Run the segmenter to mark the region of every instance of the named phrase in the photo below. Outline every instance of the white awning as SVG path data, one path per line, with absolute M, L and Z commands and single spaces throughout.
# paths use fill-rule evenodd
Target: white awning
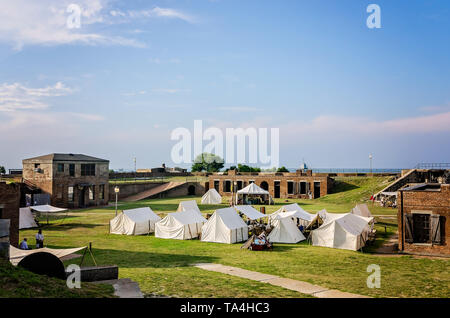
M 39 205 L 37 206 L 30 206 L 30 209 L 34 211 L 40 212 L 51 213 L 62 212 L 67 211 L 67 209 L 54 207 L 50 205 Z
M 18 249 L 13 246 L 10 245 L 10 261 L 13 265 L 17 266 L 20 262 L 21 260 L 27 256 L 35 253 L 44 252 L 49 253 L 54 255 L 60 259 L 65 256 L 75 253 L 82 250 L 86 248 L 86 246 L 84 247 L 65 249 L 58 249 L 44 248 L 29 250 L 24 250 Z

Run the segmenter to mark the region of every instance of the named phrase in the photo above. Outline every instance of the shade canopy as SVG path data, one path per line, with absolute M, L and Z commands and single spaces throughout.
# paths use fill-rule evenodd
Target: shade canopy
M 155 227 L 155 223 L 162 219 L 152 211 L 150 207 L 144 207 L 135 209 L 125 210 L 120 214 L 111 220 L 110 221 L 110 233 L 113 234 L 135 235 L 139 235 L 148 234 L 154 231 Z
M 31 212 L 30 207 L 23 207 L 25 208 L 20 208 L 19 213 L 19 229 L 24 229 L 37 227 L 37 225 L 33 216 Z
M 235 209 L 230 207 L 231 208 L 217 209 L 214 213 L 204 225 L 203 224 L 202 231 L 201 240 L 207 242 L 225 243 L 230 244 L 244 241 L 248 239 L 248 227 L 239 215 L 237 214 Z
M 186 211 L 170 213 L 164 218 L 155 224 L 155 237 L 163 238 L 168 239 L 178 239 L 182 240 L 195 238 L 198 237 L 201 232 L 201 229 L 206 220 L 203 216 L 196 211 L 190 210 L 186 210 Z
M 312 245 L 352 250 L 358 250 L 365 245 L 371 228 L 371 224 L 373 224 L 373 218 L 364 217 L 350 213 L 340 214 L 334 214 L 326 212 L 322 212 L 321 218 L 323 218 L 324 222 L 320 227 L 312 231 Z
M 87 246 L 83 247 L 64 249 L 58 249 L 44 248 L 29 250 L 24 250 L 18 249 L 11 245 L 10 246 L 10 261 L 14 266 L 18 265 L 21 260 L 26 257 L 32 254 L 37 253 L 44 252 L 49 253 L 59 258 L 60 259 L 68 255 L 73 254 L 86 248 L 86 247 Z
M 249 185 L 242 189 L 237 191 L 237 194 L 254 194 L 265 195 L 263 194 L 269 195 L 269 192 L 256 185 L 255 183 L 250 183 Z
M 203 204 L 219 204 L 222 202 L 222 198 L 215 188 L 211 188 L 213 189 L 209 189 L 202 197 L 201 202 Z
M 273 228 L 268 237 L 268 240 L 273 243 L 296 243 L 302 241 L 306 239 L 297 227 L 294 222 L 290 217 L 283 217 L 278 215 L 273 219 L 272 224 Z
M 64 208 L 62 208 L 54 207 L 50 205 L 39 205 L 35 206 L 31 206 L 30 209 L 37 212 L 46 213 L 50 213 L 63 212 L 68 210 Z
M 268 216 L 258 211 L 253 207 L 250 205 L 238 205 L 234 207 L 236 208 L 236 209 L 244 214 L 248 219 L 253 220 L 259 219 Z
M 187 210 L 197 212 L 199 215 L 203 217 L 203 216 L 195 200 L 191 200 L 187 201 L 182 201 L 180 202 L 176 212 L 189 211 Z

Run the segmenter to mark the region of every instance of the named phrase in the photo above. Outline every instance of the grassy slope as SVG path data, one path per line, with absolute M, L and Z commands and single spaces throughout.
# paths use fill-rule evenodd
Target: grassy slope
M 135 237 L 112 235 L 108 234 L 108 220 L 114 216 L 114 207 L 109 208 L 74 211 L 64 220 L 55 221 L 43 230 L 48 244 L 58 247 L 81 246 L 92 240 L 97 262 L 101 264 L 118 264 L 120 277 L 129 277 L 139 283 L 143 293 L 187 297 L 302 297 L 304 295 L 281 288 L 217 273 L 209 272 L 191 267 L 192 263 L 211 262 L 220 263 L 295 279 L 302 280 L 336 289 L 378 297 L 450 297 L 448 286 L 450 281 L 447 260 L 418 259 L 408 256 L 393 257 L 379 256 L 365 253 L 317 247 L 313 247 L 304 242 L 297 244 L 277 244 L 272 252 L 256 252 L 240 250 L 240 244 L 227 245 L 201 242 L 197 240 L 183 241 L 157 239 L 153 235 Z M 346 187 L 346 191 L 332 194 L 317 200 L 288 200 L 298 202 L 308 211 L 313 212 L 325 208 L 330 212 L 347 212 L 354 204 L 370 194 L 373 180 L 367 180 L 346 178 L 339 186 Z M 166 213 L 175 211 L 181 198 L 148 200 L 129 204 L 121 203 L 121 208 L 130 208 L 142 206 L 150 206 L 163 217 Z M 366 285 L 367 276 L 366 267 L 371 264 L 377 264 L 381 267 L 382 277 L 380 289 L 369 289 Z M 396 215 L 396 210 L 370 207 L 375 214 Z M 276 206 L 265 207 L 269 213 L 279 208 L 286 200 L 276 200 Z M 213 206 L 200 206 L 201 212 L 212 212 L 223 205 Z M 396 230 L 395 219 L 388 226 L 387 236 Z M 21 236 L 33 237 L 34 231 L 22 231 Z M 384 232 L 383 224 L 377 223 L 378 230 Z
M 7 261 L 0 259 L 0 297 L 55 297 L 68 298 L 91 297 L 111 297 L 114 291 L 111 285 L 96 284 L 82 283 L 81 289 L 69 289 L 66 285 L 66 281 L 32 273 L 19 267 L 15 267 Z

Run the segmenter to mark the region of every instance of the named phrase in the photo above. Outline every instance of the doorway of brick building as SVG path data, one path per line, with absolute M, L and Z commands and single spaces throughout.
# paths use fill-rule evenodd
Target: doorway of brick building
M 280 198 L 280 181 L 275 181 L 274 184 L 274 198 Z
M 321 186 L 320 182 L 314 182 L 314 199 L 319 198 L 320 198 L 320 190 Z
M 413 242 L 416 243 L 431 243 L 430 234 L 430 215 L 428 214 L 413 213 Z

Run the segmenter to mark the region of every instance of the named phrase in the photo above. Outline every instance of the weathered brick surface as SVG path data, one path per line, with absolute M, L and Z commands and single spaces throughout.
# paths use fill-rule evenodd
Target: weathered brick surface
M 2 210 L 2 214 L 1 218 L 10 220 L 9 240 L 12 246 L 18 247 L 19 239 L 19 218 L 20 196 L 20 186 L 17 184 L 7 184 L 3 182 L 0 182 L 0 207 Z
M 403 191 L 403 213 L 409 214 L 413 211 L 425 211 L 445 217 L 445 224 L 443 245 L 432 245 L 412 244 L 405 242 L 405 231 L 404 226 L 402 223 L 400 199 L 400 192 L 398 195 L 399 200 L 398 213 L 399 235 L 399 249 L 409 252 L 418 252 L 436 254 L 450 254 L 450 246 L 449 242 L 450 236 L 450 185 L 444 183 L 441 187 L 440 191 L 422 191 L 418 190 L 410 191 Z
M 72 162 L 68 161 L 60 161 L 36 159 L 23 160 L 23 177 L 24 181 L 40 189 L 44 193 L 50 194 L 52 205 L 60 207 L 78 208 L 83 187 L 81 186 L 88 184 L 93 185 L 94 189 L 94 196 L 93 200 L 89 200 L 89 192 L 85 186 L 84 197 L 85 206 L 107 205 L 109 197 L 109 162 L 76 161 Z M 81 176 L 81 164 L 96 164 L 95 176 Z M 70 185 L 74 188 L 74 192 L 73 201 L 69 201 L 68 189 Z M 75 164 L 75 172 L 74 176 L 70 176 L 69 171 L 69 164 Z M 104 184 L 104 197 L 100 199 L 100 186 Z M 64 172 L 58 172 L 58 164 L 64 164 Z M 35 171 L 35 164 L 40 164 L 40 171 Z
M 313 175 L 310 170 L 305 173 L 298 171 L 295 173 L 237 173 L 233 170 L 229 170 L 227 175 L 222 175 L 214 174 L 209 176 L 208 188 L 214 188 L 214 181 L 219 180 L 219 187 L 218 192 L 222 195 L 231 195 L 231 192 L 225 192 L 225 181 L 237 182 L 242 180 L 244 187 L 249 185 L 251 180 L 258 186 L 262 187 L 263 183 L 267 183 L 268 187 L 268 190 L 272 197 L 275 197 L 275 182 L 279 181 L 280 185 L 280 198 L 308 198 L 308 194 L 301 194 L 299 183 L 303 181 L 308 184 L 313 198 L 316 198 L 314 194 L 314 182 L 320 182 L 320 196 L 323 196 L 329 193 L 333 185 L 333 180 L 327 176 L 319 175 Z M 293 193 L 288 193 L 288 182 L 290 181 L 294 182 Z

